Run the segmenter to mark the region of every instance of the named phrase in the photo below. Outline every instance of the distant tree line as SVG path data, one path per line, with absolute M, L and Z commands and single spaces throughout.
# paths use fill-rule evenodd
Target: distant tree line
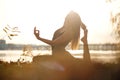
M 120 45 L 118 44 L 89 44 L 88 47 L 89 45 L 89 50 L 120 50 Z M 83 49 L 83 45 L 81 43 L 79 46 L 79 49 Z
M 109 44 L 89 44 L 89 49 L 92 50 L 120 50 L 120 44 L 113 44 L 107 43 Z M 24 46 L 27 46 L 23 44 L 5 44 L 7 43 L 3 40 L 0 40 L 0 50 L 23 50 Z M 33 50 L 51 50 L 51 46 L 47 45 L 34 45 L 30 44 L 32 45 L 28 45 L 31 46 Z M 82 51 L 83 47 L 83 44 L 80 44 L 79 46 L 79 50 L 80 48 Z M 69 44 L 66 48 L 67 49 L 71 49 Z

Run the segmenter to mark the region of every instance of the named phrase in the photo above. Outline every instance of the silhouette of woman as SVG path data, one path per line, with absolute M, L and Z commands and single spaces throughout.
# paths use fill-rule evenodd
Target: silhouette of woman
M 73 50 L 78 48 L 80 36 L 80 29 L 81 27 L 84 31 L 84 34 L 87 34 L 87 30 L 85 24 L 82 22 L 80 17 L 76 12 L 72 11 L 66 16 L 64 23 L 63 27 L 62 27 L 59 29 L 55 31 L 54 35 L 52 40 L 45 39 L 39 36 L 39 30 L 36 30 L 36 26 L 34 29 L 34 34 L 38 40 L 42 41 L 52 46 L 52 55 L 56 57 L 63 57 L 61 58 L 66 57 L 73 58 L 73 57 L 69 52 L 65 50 L 65 48 L 70 42 L 71 47 Z

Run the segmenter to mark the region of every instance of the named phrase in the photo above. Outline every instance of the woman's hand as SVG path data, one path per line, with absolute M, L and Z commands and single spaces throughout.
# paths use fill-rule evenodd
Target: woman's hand
M 84 35 L 82 39 L 80 40 L 84 43 L 87 43 L 87 35 L 88 31 L 87 28 L 84 32 Z
M 36 30 L 36 27 L 34 27 L 34 35 L 35 35 L 38 40 L 39 38 L 39 30 Z

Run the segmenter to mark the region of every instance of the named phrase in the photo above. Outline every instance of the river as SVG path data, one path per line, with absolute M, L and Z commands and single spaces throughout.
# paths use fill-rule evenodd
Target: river
M 0 60 L 3 61 L 8 62 L 12 61 L 13 62 L 17 62 L 18 60 L 22 60 L 24 62 L 32 62 L 32 58 L 35 56 L 40 55 L 51 55 L 51 51 L 45 50 L 34 50 L 30 53 L 25 53 L 25 55 L 23 55 L 23 51 L 21 50 L 0 50 Z M 100 50 L 96 51 L 98 50 L 90 50 L 91 59 L 95 61 L 108 62 L 116 62 L 117 58 L 120 58 L 120 51 L 116 51 L 106 50 L 108 51 Z M 83 50 L 77 50 L 71 51 L 73 50 L 67 50 L 76 58 L 83 58 Z

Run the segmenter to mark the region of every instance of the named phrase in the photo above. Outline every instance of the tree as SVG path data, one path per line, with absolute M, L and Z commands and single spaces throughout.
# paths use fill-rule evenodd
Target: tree
M 106 0 L 106 3 L 108 3 L 110 7 L 110 21 L 112 25 L 112 27 L 115 29 L 113 30 L 116 35 L 116 39 L 120 42 L 120 7 L 119 3 L 120 5 L 120 0 Z

